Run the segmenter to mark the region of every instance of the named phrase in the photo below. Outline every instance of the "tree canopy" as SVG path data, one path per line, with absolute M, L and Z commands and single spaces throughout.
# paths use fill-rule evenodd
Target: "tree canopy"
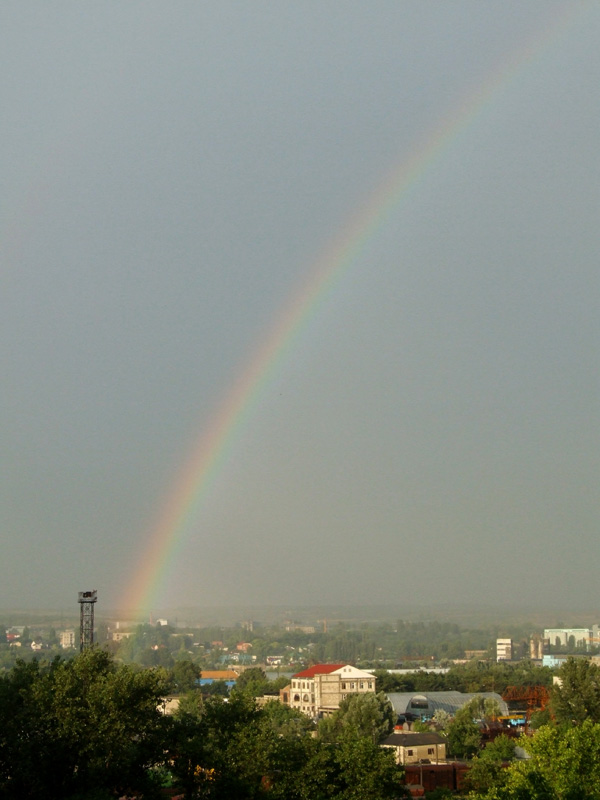
M 182 696 L 178 711 L 171 718 L 162 713 L 162 700 L 173 687 L 171 672 L 160 668 L 141 669 L 130 665 L 117 665 L 108 653 L 93 648 L 68 661 L 17 663 L 16 667 L 0 677 L 0 797 L 12 800 L 104 800 L 136 794 L 149 800 L 159 794 L 160 785 L 168 781 L 190 798 L 257 800 L 266 795 L 273 800 L 391 800 L 402 794 L 402 772 L 391 755 L 375 742 L 387 725 L 386 699 L 372 695 L 347 704 L 340 715 L 340 730 L 335 742 L 314 734 L 314 725 L 307 717 L 275 701 L 259 709 L 251 691 L 239 690 L 226 699 L 218 695 L 204 696 L 195 689 Z M 176 674 L 181 684 L 189 682 L 195 673 L 184 662 Z
M 501 783 L 493 786 L 486 792 L 478 794 L 473 800 L 549 800 L 598 800 L 600 796 L 600 725 L 587 719 L 583 724 L 564 729 L 551 725 L 542 726 L 533 737 L 522 742 L 531 758 L 515 763 L 508 767 Z
M 108 654 L 100 650 L 89 650 L 71 661 L 56 660 L 44 666 L 35 661 L 27 664 L 20 661 L 12 671 L 0 677 L 0 782 L 2 798 L 28 798 L 61 799 L 85 795 L 93 790 L 96 794 L 143 790 L 151 797 L 153 786 L 151 768 L 163 758 L 158 754 L 164 731 L 164 718 L 159 710 L 160 700 L 169 687 L 163 672 L 115 666 Z
M 558 724 L 579 724 L 586 720 L 600 722 L 600 669 L 586 659 L 579 659 L 569 658 L 561 667 L 558 674 L 560 682 L 552 688 L 550 702 L 553 713 Z

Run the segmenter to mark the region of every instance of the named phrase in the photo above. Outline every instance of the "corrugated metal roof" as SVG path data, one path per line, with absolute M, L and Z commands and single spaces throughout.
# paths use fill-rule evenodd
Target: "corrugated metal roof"
M 433 716 L 437 710 L 443 710 L 452 715 L 463 706 L 475 698 L 492 699 L 499 704 L 502 714 L 508 714 L 508 707 L 499 694 L 493 692 L 471 693 L 464 693 L 456 691 L 444 691 L 442 692 L 418 692 L 388 693 L 387 697 L 391 703 L 396 714 L 401 715 L 411 713 L 420 716 Z M 414 699 L 416 704 L 412 705 Z

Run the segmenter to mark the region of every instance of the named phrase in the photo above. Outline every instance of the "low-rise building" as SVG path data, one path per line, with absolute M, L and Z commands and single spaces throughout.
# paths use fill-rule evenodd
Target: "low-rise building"
M 382 741 L 381 746 L 393 749 L 396 755 L 396 763 L 402 765 L 421 762 L 436 763 L 446 760 L 446 739 L 438 733 L 432 732 L 422 733 L 393 733 Z

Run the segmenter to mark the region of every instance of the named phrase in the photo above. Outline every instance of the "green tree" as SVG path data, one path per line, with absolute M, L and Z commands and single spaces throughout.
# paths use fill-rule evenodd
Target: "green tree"
M 174 684 L 177 691 L 182 692 L 186 692 L 198 687 L 196 681 L 200 678 L 201 672 L 199 667 L 191 661 L 187 659 L 179 659 L 175 661 L 172 670 L 172 675 Z
M 543 726 L 533 737 L 522 742 L 531 758 L 527 760 L 513 763 L 507 770 L 501 785 L 495 785 L 486 792 L 476 796 L 488 800 L 597 800 L 600 796 L 600 725 L 586 719 L 581 725 L 565 729 L 554 726 Z
M 458 710 L 453 719 L 448 725 L 446 729 L 446 733 L 450 753 L 457 758 L 471 758 L 479 750 L 481 739 L 481 735 L 479 727 L 473 720 L 473 712 L 468 704 Z
M 558 674 L 561 683 L 552 687 L 550 705 L 558 724 L 581 724 L 585 719 L 600 723 L 600 669 L 585 659 L 579 659 L 569 658 L 561 667 Z
M 395 764 L 393 753 L 377 745 L 368 737 L 362 736 L 354 729 L 347 728 L 336 744 L 318 743 L 300 776 L 301 796 L 302 800 L 324 800 L 329 797 L 339 800 L 383 800 L 404 796 L 405 792 L 402 782 L 404 771 Z
M 432 718 L 432 722 L 434 723 L 436 729 L 440 731 L 446 731 L 452 720 L 451 716 L 448 712 L 443 709 L 437 709 Z
M 272 729 L 277 736 L 286 737 L 301 737 L 314 730 L 314 724 L 311 719 L 301 712 L 286 705 L 276 700 L 266 703 L 262 710 L 266 725 Z
M 264 671 L 260 668 L 256 667 L 252 667 L 242 672 L 236 681 L 235 688 L 236 692 L 243 691 L 255 697 L 262 696 L 265 692 L 269 684 L 269 682 Z
M 107 652 L 90 649 L 68 663 L 58 659 L 48 665 L 18 663 L 10 673 L 0 677 L 0 793 L 3 798 L 62 800 L 95 791 L 98 795 L 138 790 L 151 797 L 153 785 L 151 768 L 163 761 L 165 720 L 158 709 L 160 699 L 168 687 L 165 674 L 155 671 L 140 671 L 127 667 L 116 667 Z
M 322 739 L 329 741 L 338 741 L 346 730 L 352 730 L 358 735 L 370 739 L 373 743 L 378 743 L 392 732 L 394 725 L 394 714 L 392 706 L 384 693 L 376 693 L 352 694 L 342 700 L 337 711 L 329 718 L 322 719 L 319 725 L 319 732 Z
M 201 691 L 203 695 L 218 695 L 222 697 L 227 697 L 229 694 L 229 688 L 225 680 L 216 680 L 211 683 L 201 686 Z
M 543 725 L 550 724 L 552 720 L 551 714 L 548 708 L 544 708 L 546 709 L 536 711 L 532 713 L 529 721 L 529 725 L 532 730 L 537 730 Z
M 488 744 L 478 755 L 474 757 L 465 778 L 465 788 L 478 792 L 484 792 L 489 790 L 493 787 L 499 787 L 505 784 L 508 777 L 507 771 L 504 765 L 514 759 L 515 741 L 503 733 Z

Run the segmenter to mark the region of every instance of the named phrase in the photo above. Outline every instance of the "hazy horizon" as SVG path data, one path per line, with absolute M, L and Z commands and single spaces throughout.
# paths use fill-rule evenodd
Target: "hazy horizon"
M 198 504 L 188 501 L 149 598 L 150 610 L 238 606 L 433 606 L 471 604 L 593 609 L 597 604 L 599 435 L 597 226 L 600 203 L 598 5 L 566 2 L 350 2 L 165 4 L 149 2 L 5 5 L 0 11 L 2 131 L 1 323 L 0 354 L 3 379 L 0 523 L 5 547 L 0 572 L 0 607 L 72 608 L 79 590 L 96 588 L 103 608 L 118 608 L 150 559 L 154 531 L 174 498 L 191 455 L 213 430 L 237 383 L 305 285 L 318 257 L 355 226 L 386 182 L 437 134 L 440 144 L 396 203 L 375 202 L 379 218 L 343 273 L 303 322 L 281 357 L 255 379 L 256 394 L 219 448 L 220 458 Z

